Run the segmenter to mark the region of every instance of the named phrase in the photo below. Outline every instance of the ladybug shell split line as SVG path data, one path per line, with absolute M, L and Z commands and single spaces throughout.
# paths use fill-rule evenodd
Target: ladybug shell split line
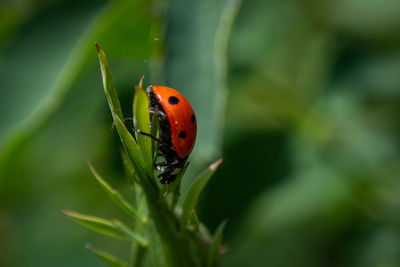
M 177 91 L 171 88 L 162 86 L 151 86 L 152 91 L 156 97 L 164 112 L 169 123 L 169 130 L 172 147 L 175 151 L 178 157 L 182 159 L 187 157 L 193 149 L 196 140 L 197 124 L 196 117 L 192 108 L 188 100 L 181 94 Z

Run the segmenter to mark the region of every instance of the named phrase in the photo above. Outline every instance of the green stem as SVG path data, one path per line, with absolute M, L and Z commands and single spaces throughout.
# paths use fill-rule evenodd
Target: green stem
M 142 246 L 138 244 L 136 247 L 135 258 L 133 262 L 133 266 L 136 267 L 140 267 L 144 266 L 144 261 L 147 250 L 147 248 Z
M 137 206 L 137 207 L 139 214 L 146 220 L 142 223 L 137 223 L 135 229 L 135 230 L 138 234 L 142 234 L 143 232 L 143 228 L 147 226 L 148 228 L 148 224 L 147 219 L 145 198 L 144 199 L 143 193 L 140 187 L 137 186 L 136 191 L 137 200 L 136 198 Z M 136 243 L 132 243 L 132 258 L 130 262 L 131 262 L 132 266 L 136 267 L 140 267 L 144 266 L 145 261 L 144 261 L 146 253 L 147 253 L 148 249 L 148 247 L 144 247 L 140 244 Z
M 180 229 L 178 220 L 173 212 L 169 210 L 166 202 L 164 199 L 160 199 L 159 195 L 153 193 L 145 188 L 147 202 L 151 217 L 156 227 L 161 239 L 162 247 L 165 257 L 167 266 L 176 267 L 174 266 L 190 267 L 203 266 L 204 257 L 195 252 L 201 251 L 199 247 L 202 243 L 198 240 L 194 240 L 186 233 L 187 229 Z

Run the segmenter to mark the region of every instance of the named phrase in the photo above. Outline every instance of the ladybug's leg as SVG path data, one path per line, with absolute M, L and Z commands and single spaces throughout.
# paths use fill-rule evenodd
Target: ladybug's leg
M 162 111 L 158 109 L 156 109 L 152 107 L 150 107 L 149 110 L 150 113 L 160 115 L 158 116 L 166 117 L 166 114 Z
M 161 184 L 168 184 L 172 183 L 176 178 L 176 175 L 171 174 L 170 172 L 166 171 L 166 172 L 161 174 L 158 176 L 159 178 L 162 177 L 162 179 L 160 181 Z
M 165 161 L 155 164 L 156 168 L 158 166 L 163 167 L 171 165 L 167 162 Z
M 169 165 L 169 163 L 165 161 L 163 162 L 162 162 L 155 164 L 155 168 L 160 171 L 165 172 L 166 169 Z
M 170 163 L 169 164 L 171 167 L 175 167 L 174 166 L 179 164 L 179 160 L 176 159 Z
M 155 168 L 157 170 L 163 172 L 165 172 L 166 166 L 156 165 Z
M 165 172 L 169 170 L 172 171 L 174 170 L 176 165 L 178 165 L 179 161 L 177 160 L 172 161 L 174 162 L 169 162 L 165 161 L 155 164 L 155 167 L 157 170 Z
M 139 134 L 150 137 L 150 138 L 164 146 L 168 146 L 168 144 L 167 144 L 161 140 L 148 133 L 146 133 L 138 129 L 134 129 L 132 130 Z

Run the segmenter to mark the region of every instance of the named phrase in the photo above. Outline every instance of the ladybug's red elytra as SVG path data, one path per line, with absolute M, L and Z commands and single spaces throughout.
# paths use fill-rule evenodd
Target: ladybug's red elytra
M 158 164 L 156 166 L 164 171 L 159 175 L 162 184 L 168 184 L 174 181 L 177 175 L 185 164 L 189 155 L 193 149 L 195 143 L 197 128 L 197 122 L 195 114 L 188 100 L 181 94 L 177 91 L 171 88 L 163 86 L 149 86 L 146 91 L 150 99 L 150 112 L 159 116 L 160 128 L 160 144 L 159 149 L 165 160 L 166 161 Z

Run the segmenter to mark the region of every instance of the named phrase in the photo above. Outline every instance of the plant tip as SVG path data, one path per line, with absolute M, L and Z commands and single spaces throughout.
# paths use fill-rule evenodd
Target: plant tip
M 222 158 L 218 160 L 217 161 L 210 165 L 210 167 L 212 170 L 216 170 L 223 162 L 223 159 Z
M 69 213 L 70 211 L 68 209 L 62 208 L 61 211 L 65 214 Z
M 85 248 L 91 250 L 93 247 L 91 243 L 86 243 L 85 246 Z
M 134 87 L 137 89 L 143 89 L 143 85 L 144 75 L 142 75 L 140 79 L 139 84 L 136 86 Z
M 90 162 L 90 158 L 88 161 L 88 165 L 91 172 L 96 176 L 97 174 L 97 172 L 94 167 L 91 161 Z
M 95 42 L 94 45 L 95 45 L 98 52 L 100 52 L 100 48 L 101 49 L 97 42 Z

